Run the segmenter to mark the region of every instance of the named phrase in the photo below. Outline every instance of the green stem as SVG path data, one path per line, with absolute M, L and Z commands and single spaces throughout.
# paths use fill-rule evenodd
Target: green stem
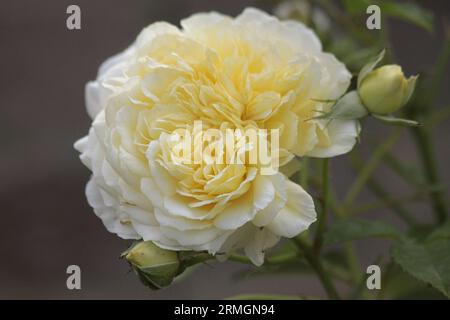
M 335 194 L 334 193 L 331 189 L 330 191 L 330 199 L 329 197 L 330 207 L 331 209 L 338 218 L 344 218 L 348 216 L 347 212 L 340 206 L 338 205 Z
M 413 174 L 405 167 L 404 163 L 400 162 L 396 157 L 389 152 L 387 152 L 384 157 L 385 162 L 388 167 L 389 167 L 408 183 L 416 187 L 417 188 L 423 188 L 423 181 L 420 181 L 420 180 L 417 176 Z
M 428 105 L 433 106 L 435 102 L 439 95 L 440 90 L 444 76 L 447 74 L 447 66 L 450 60 L 450 30 L 446 30 L 444 46 L 439 57 L 437 62 L 434 68 L 433 76 L 431 81 L 427 98 Z
M 291 262 L 296 260 L 302 255 L 298 252 L 291 252 L 287 253 L 276 255 L 269 257 L 266 258 L 264 262 L 265 265 L 279 265 Z M 237 254 L 231 254 L 228 259 L 232 261 L 240 263 L 253 265 L 253 264 L 249 258 L 245 256 Z
M 437 162 L 435 158 L 435 152 L 432 144 L 430 135 L 427 129 L 422 127 L 419 127 L 412 130 L 412 133 L 420 155 L 425 176 L 429 185 L 435 186 L 441 184 L 437 166 Z M 435 214 L 436 221 L 439 225 L 447 220 L 447 209 L 442 190 L 437 189 L 431 192 L 430 195 L 432 203 L 432 207 Z
M 228 260 L 240 263 L 247 264 L 252 264 L 251 260 L 247 257 L 242 255 L 236 254 L 231 254 L 228 258 Z
M 304 254 L 305 258 L 314 270 L 318 276 L 327 294 L 330 299 L 339 300 L 340 297 L 331 279 L 328 275 L 323 266 L 321 261 L 311 248 L 298 237 L 292 239 L 294 242 Z
M 349 299 L 353 300 L 362 299 L 360 298 L 364 299 L 365 288 L 366 289 L 367 289 L 366 282 L 366 278 L 364 277 L 360 277 L 359 281 L 353 291 L 350 295 Z M 381 257 L 379 257 L 372 263 L 370 264 L 375 265 L 379 265 L 380 261 L 381 261 Z
M 411 106 L 409 113 L 415 117 L 420 113 L 425 116 L 429 116 L 431 106 L 434 106 L 436 100 L 439 96 L 441 85 L 446 71 L 446 67 L 450 60 L 450 32 L 446 29 L 446 37 L 444 47 L 438 61 L 435 66 L 433 75 L 428 88 L 425 101 L 417 100 L 416 104 Z M 433 186 L 440 185 L 440 179 L 437 162 L 435 158 L 435 153 L 432 141 L 431 133 L 427 127 L 420 127 L 411 129 L 413 137 L 417 147 L 419 155 L 421 159 L 423 170 L 428 184 Z M 440 224 L 447 220 L 447 209 L 444 196 L 442 190 L 436 190 L 430 193 L 433 211 L 435 215 L 436 222 Z
M 425 121 L 424 126 L 430 128 L 435 128 L 445 121 L 449 118 L 450 118 L 450 106 L 445 106 L 447 107 L 442 108 L 429 116 Z
M 331 210 L 337 217 L 341 218 L 345 218 L 347 215 L 344 209 L 339 206 L 336 198 L 337 198 L 333 189 L 331 185 L 329 187 L 329 206 Z M 322 188 L 322 182 L 320 178 L 316 177 L 311 177 L 310 181 L 316 189 L 317 188 Z
M 344 200 L 344 207 L 349 207 L 354 201 L 359 193 L 360 193 L 373 172 L 377 167 L 383 158 L 386 153 L 395 143 L 398 139 L 401 131 L 400 128 L 396 128 L 388 138 L 381 144 L 375 150 L 370 160 L 359 170 L 359 174 L 350 188 Z
M 344 250 L 345 252 L 348 265 L 351 271 L 352 279 L 353 283 L 356 284 L 360 281 L 362 272 L 357 253 L 356 249 L 354 245 L 354 244 L 349 242 L 344 244 Z
M 373 202 L 367 203 L 350 211 L 350 215 L 354 216 L 359 214 L 378 209 L 382 209 L 389 206 L 391 203 L 395 203 L 400 204 L 406 202 L 419 201 L 421 197 L 425 196 L 430 191 L 424 190 L 415 193 L 411 195 L 399 198 L 391 196 Z
M 340 11 L 331 1 L 327 0 L 315 0 L 327 14 L 329 16 L 339 25 L 343 27 L 351 34 L 353 38 L 358 40 L 362 44 L 369 46 L 373 45 L 373 38 L 367 33 L 363 31 L 357 25 L 353 23 L 352 19 L 347 19 L 348 15 Z
M 351 273 L 351 279 L 354 283 L 358 283 L 362 271 L 360 267 L 358 256 L 355 248 L 352 243 L 346 243 L 344 246 L 344 250 L 346 255 L 347 263 L 350 269 Z M 337 203 L 336 197 L 330 184 L 329 188 L 329 204 L 331 209 L 336 216 L 336 217 L 340 219 L 345 218 L 349 216 L 348 212 Z M 323 188 L 322 182 L 320 178 L 313 178 L 312 181 L 317 188 Z
M 309 162 L 307 157 L 303 157 L 301 161 L 300 179 L 300 183 L 302 187 L 306 190 L 308 189 L 309 171 Z
M 296 251 L 275 255 L 266 258 L 264 265 L 269 266 L 280 266 L 291 263 L 296 261 L 303 256 L 303 252 L 296 246 Z M 324 258 L 323 265 L 324 268 L 332 277 L 344 282 L 348 282 L 350 280 L 348 270 L 342 268 L 325 259 Z M 232 254 L 229 258 L 230 261 L 251 265 L 254 266 L 250 259 L 245 256 L 237 254 Z M 210 259 L 214 259 L 214 257 L 210 255 Z
M 377 299 L 380 300 L 384 300 L 385 298 L 388 285 L 389 282 L 388 281 L 391 275 L 394 265 L 392 261 L 391 261 L 389 262 L 388 262 L 384 269 L 385 269 L 385 272 L 383 273 L 381 281 L 382 285 L 382 286 L 379 292 L 378 291 Z
M 329 184 L 329 159 L 323 159 L 322 172 L 322 205 L 319 216 L 318 221 L 318 226 L 314 243 L 314 249 L 317 254 L 319 254 L 323 244 L 323 235 L 326 229 L 327 212 L 328 208 L 330 195 Z
M 382 24 L 383 26 L 380 31 L 380 35 L 381 47 L 385 46 L 386 52 L 386 58 L 385 56 L 386 61 L 392 62 L 396 60 L 395 57 L 394 49 L 391 43 L 390 38 L 390 31 L 388 19 L 384 18 L 382 18 Z
M 391 208 L 393 212 L 397 214 L 399 218 L 400 218 L 406 223 L 411 226 L 417 225 L 417 221 L 401 204 L 397 202 L 392 200 L 390 193 L 385 190 L 376 180 L 370 177 L 367 182 L 368 187 L 374 195 L 375 195 L 380 199 L 386 201 L 387 205 Z M 360 170 L 363 166 L 361 160 L 356 153 L 351 153 L 351 161 L 352 165 L 356 170 Z
M 297 260 L 302 255 L 298 252 L 287 252 L 289 253 L 280 254 L 267 257 L 266 262 L 269 265 L 279 265 L 288 263 Z

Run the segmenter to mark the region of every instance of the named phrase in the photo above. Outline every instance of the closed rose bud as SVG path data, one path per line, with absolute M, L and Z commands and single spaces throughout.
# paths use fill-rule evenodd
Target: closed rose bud
M 169 285 L 180 272 L 180 262 L 176 251 L 171 251 L 160 248 L 151 241 L 143 241 L 136 244 L 122 254 L 130 264 L 135 272 L 140 278 L 143 283 L 154 289 L 159 289 Z
M 396 65 L 386 65 L 372 71 L 363 78 L 359 86 L 358 91 L 360 97 L 363 103 L 371 113 L 381 115 L 386 115 L 397 111 L 407 103 L 413 93 L 417 76 L 413 76 L 407 79 L 406 79 L 400 66 Z

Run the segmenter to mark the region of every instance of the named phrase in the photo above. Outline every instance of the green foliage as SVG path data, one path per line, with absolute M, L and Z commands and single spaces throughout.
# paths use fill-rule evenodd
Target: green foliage
M 381 62 L 385 55 L 385 50 L 382 50 L 379 54 L 370 60 L 361 70 L 358 75 L 357 84 L 358 88 L 363 80 L 369 73 L 373 71 L 376 66 Z
M 347 12 L 348 12 L 352 14 L 358 14 L 365 13 L 367 8 L 371 3 L 370 1 L 366 0 L 343 0 L 344 6 Z
M 386 124 L 396 126 L 411 127 L 415 127 L 420 126 L 420 123 L 416 121 L 408 119 L 398 118 L 391 116 L 384 116 L 380 115 L 372 114 L 373 117 L 381 121 Z
M 388 224 L 378 221 L 372 221 L 360 219 L 349 219 L 340 220 L 330 225 L 325 235 L 325 243 L 328 245 L 342 243 L 354 240 L 374 237 L 379 238 L 384 238 L 398 240 L 403 238 L 402 234 L 394 227 Z
M 392 256 L 396 262 L 407 272 L 416 278 L 431 285 L 450 298 L 450 223 L 436 230 L 422 241 L 408 240 L 396 243 L 392 248 Z
M 380 4 L 381 12 L 388 15 L 388 16 L 396 18 L 415 25 L 424 29 L 429 32 L 433 31 L 434 18 L 432 13 L 417 5 L 411 2 L 403 2 L 385 1 L 381 1 Z
M 447 298 L 437 290 L 425 283 L 417 279 L 408 273 L 404 271 L 401 267 L 396 264 L 391 264 L 386 267 L 389 268 L 388 274 L 384 278 L 382 289 L 378 294 L 378 298 L 397 299 L 444 299 Z
M 367 165 L 363 163 L 355 169 L 359 173 L 358 178 L 363 171 L 363 183 L 358 184 L 357 193 L 364 187 L 368 186 L 380 200 L 385 201 L 392 212 L 403 218 L 405 213 L 410 217 L 408 209 L 398 206 L 397 202 L 387 199 L 392 194 L 381 185 L 374 180 L 373 173 L 379 162 L 385 162 L 418 192 L 422 192 L 430 204 L 434 214 L 439 214 L 439 220 L 433 225 L 419 223 L 420 219 L 405 219 L 407 228 L 405 234 L 386 222 L 348 218 L 348 213 L 357 199 L 356 195 L 342 204 L 333 199 L 331 209 L 340 218 L 327 225 L 324 237 L 324 252 L 320 258 L 324 261 L 330 245 L 345 244 L 341 248 L 349 263 L 359 266 L 358 259 L 351 247 L 354 240 L 370 238 L 382 238 L 391 240 L 391 260 L 382 268 L 383 272 L 382 290 L 376 294 L 378 298 L 396 298 L 409 299 L 450 297 L 450 224 L 438 227 L 448 216 L 447 204 L 443 202 L 438 207 L 437 194 L 445 198 L 433 154 L 431 131 L 429 138 L 417 139 L 417 134 L 413 134 L 422 162 L 422 166 L 415 165 L 412 169 L 405 167 L 404 163 L 376 151 L 371 153 L 372 157 L 368 162 L 373 164 L 373 159 L 380 155 L 379 160 L 373 166 L 372 170 L 366 170 Z M 361 70 L 356 81 L 352 82 L 351 90 L 357 89 L 364 78 L 385 58 L 388 64 L 395 64 L 395 52 L 389 42 L 389 25 L 385 22 L 386 18 L 400 20 L 419 27 L 429 32 L 433 32 L 434 18 L 432 13 L 411 1 L 375 0 L 342 0 L 342 8 L 331 1 L 323 0 L 316 0 L 316 3 L 326 11 L 341 32 L 337 32 L 329 37 L 327 50 L 332 51 L 352 71 Z M 417 118 L 417 113 L 411 112 L 418 108 L 429 112 L 438 95 L 439 88 L 449 60 L 450 46 L 444 46 L 443 52 L 437 62 L 429 86 L 417 88 L 416 99 L 408 105 L 408 117 Z M 367 7 L 372 4 L 379 5 L 384 23 L 381 31 L 368 31 L 363 24 L 367 15 Z M 374 116 L 384 124 L 413 127 L 420 125 L 416 121 L 386 116 Z M 322 118 L 346 118 L 345 110 L 336 103 L 330 113 L 320 116 Z M 350 284 L 356 293 L 352 298 L 367 297 L 366 293 L 373 296 L 373 292 L 358 292 L 357 287 L 360 283 L 357 278 L 351 279 Z M 381 48 L 386 48 L 386 58 L 384 49 L 376 58 L 370 59 Z M 422 127 L 411 129 L 413 133 L 429 129 Z M 358 269 L 352 269 L 351 274 L 359 274 Z M 316 185 L 320 190 L 323 184 Z
M 401 2 L 384 0 L 382 1 L 354 0 L 343 0 L 344 7 L 349 13 L 354 15 L 359 14 L 365 14 L 368 6 L 372 4 L 375 4 L 379 6 L 381 10 L 381 14 L 413 24 L 426 30 L 429 32 L 433 32 L 434 19 L 433 14 L 427 10 L 412 2 Z

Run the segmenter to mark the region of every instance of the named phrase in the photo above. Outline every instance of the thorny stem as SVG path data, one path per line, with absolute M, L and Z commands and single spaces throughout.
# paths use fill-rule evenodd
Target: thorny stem
M 417 220 L 399 203 L 390 198 L 390 194 L 374 179 L 370 176 L 367 182 L 368 188 L 380 199 L 384 200 L 389 207 L 390 208 L 406 223 L 411 226 L 417 225 Z M 362 166 L 362 162 L 356 153 L 352 153 L 351 158 L 353 167 L 357 170 L 361 170 Z
M 385 270 L 382 276 L 381 283 L 386 284 L 382 286 L 382 287 L 379 291 L 377 297 L 378 300 L 384 300 L 385 298 L 386 293 L 386 289 L 388 282 L 388 280 L 391 276 L 394 265 L 392 261 L 391 261 L 385 266 L 384 270 Z
M 347 262 L 351 272 L 353 282 L 356 283 L 359 281 L 359 275 L 361 274 L 361 270 L 356 250 L 352 243 L 344 243 L 344 249 L 346 256 Z M 332 189 L 331 184 L 329 187 L 329 197 L 328 201 L 330 208 L 338 219 L 345 218 L 349 216 L 348 212 L 337 203 L 336 197 Z M 312 181 L 317 188 L 322 188 L 322 182 L 320 178 L 312 177 Z
M 419 201 L 423 199 L 430 191 L 428 189 L 424 190 L 421 190 L 410 195 L 403 197 L 395 197 L 391 196 L 369 203 L 353 209 L 349 213 L 349 215 L 353 216 L 370 211 L 380 209 L 387 207 L 392 203 L 396 203 L 400 204 L 404 202 L 408 202 Z
M 421 159 L 425 176 L 428 181 L 428 184 L 433 186 L 441 184 L 437 168 L 437 162 L 434 155 L 435 153 L 428 130 L 422 127 L 419 127 L 412 131 Z M 442 191 L 438 189 L 431 192 L 430 193 L 431 200 L 437 223 L 441 224 L 447 220 L 447 210 Z
M 373 172 L 377 167 L 382 160 L 384 156 L 390 149 L 395 143 L 398 139 L 401 131 L 400 128 L 396 128 L 392 133 L 387 139 L 387 140 L 378 146 L 373 153 L 372 157 L 370 159 L 359 171 L 359 173 L 347 194 L 344 200 L 344 207 L 348 208 L 354 201 L 365 185 L 368 180 L 371 176 Z
M 385 163 L 386 165 L 394 171 L 402 178 L 408 183 L 417 188 L 423 188 L 423 181 L 420 181 L 420 178 L 416 175 L 411 173 L 407 168 L 404 163 L 400 162 L 394 155 L 389 152 L 387 152 L 384 157 Z
M 297 238 L 293 238 L 293 241 L 304 254 L 305 258 L 313 269 L 314 269 L 330 299 L 339 300 L 340 297 L 331 279 L 328 275 L 324 268 L 320 259 L 307 244 L 303 242 L 300 238 L 296 237 Z
M 428 95 L 428 102 L 427 100 L 429 106 L 433 106 L 435 103 L 438 97 L 443 79 L 446 74 L 447 66 L 450 60 L 450 29 L 445 30 L 445 39 L 444 46 L 439 57 L 437 62 L 434 68 L 433 76 L 431 80 L 431 83 Z
M 445 106 L 447 107 L 442 108 L 428 117 L 429 118 L 425 120 L 424 126 L 427 127 L 431 128 L 435 128 L 445 121 L 449 118 L 450 118 L 450 106 Z
M 291 252 L 289 253 L 276 255 L 276 256 L 267 257 L 265 260 L 264 264 L 267 265 L 279 265 L 291 262 L 298 259 L 301 254 L 298 252 Z M 249 258 L 245 256 L 236 254 L 232 254 L 229 258 L 230 261 L 238 262 L 240 263 L 253 265 L 253 264 Z
M 300 184 L 306 191 L 308 187 L 309 173 L 309 162 L 308 157 L 303 157 L 302 160 L 301 165 L 301 171 Z
M 419 127 L 411 130 L 415 142 L 420 155 L 424 173 L 428 183 L 433 186 L 440 185 L 440 179 L 437 162 L 435 158 L 435 154 L 430 129 L 426 127 Z M 427 115 L 430 113 L 430 107 L 435 105 L 436 100 L 439 96 L 440 89 L 446 68 L 450 60 L 450 33 L 447 28 L 444 47 L 436 65 L 434 69 L 434 74 L 431 80 L 428 93 L 426 100 L 421 103 L 419 99 L 410 112 L 414 115 L 421 113 Z M 430 196 L 437 223 L 440 224 L 447 220 L 447 208 L 442 190 L 436 190 L 430 193 Z
M 330 195 L 329 184 L 329 159 L 324 159 L 322 169 L 322 205 L 320 213 L 318 220 L 318 226 L 314 243 L 314 251 L 319 255 L 321 248 L 323 244 L 323 235 L 326 229 L 327 212 L 328 208 Z

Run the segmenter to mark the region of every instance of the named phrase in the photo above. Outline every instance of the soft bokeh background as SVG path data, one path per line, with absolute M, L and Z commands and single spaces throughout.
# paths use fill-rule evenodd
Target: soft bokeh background
M 185 280 L 159 292 L 153 292 L 142 286 L 123 261 L 118 260 L 118 254 L 128 246 L 124 241 L 108 233 L 89 207 L 84 196 L 84 186 L 89 177 L 89 172 L 80 162 L 72 146 L 74 141 L 87 133 L 90 121 L 85 111 L 83 92 L 85 82 L 94 78 L 98 67 L 103 60 L 129 45 L 142 28 L 155 21 L 164 20 L 177 24 L 180 19 L 198 11 L 216 10 L 234 16 L 250 5 L 271 11 L 271 1 L 226 1 L 218 0 L 196 1 L 154 0 L 132 1 L 72 1 L 50 0 L 43 1 L 5 0 L 0 3 L 0 199 L 1 208 L 0 225 L 0 298 L 53 299 L 91 298 L 184 299 L 203 299 L 222 298 L 241 293 L 264 293 L 324 295 L 316 278 L 305 275 L 290 275 L 237 279 L 232 275 L 243 267 L 234 263 L 217 263 L 203 267 Z M 441 46 L 443 16 L 449 17 L 450 2 L 445 0 L 420 1 L 438 15 L 439 28 L 434 37 L 414 27 L 401 23 L 394 23 L 392 39 L 401 64 L 405 67 L 407 74 L 416 73 L 435 61 Z M 443 175 L 442 180 L 448 182 L 450 177 L 448 139 L 450 128 L 447 123 L 439 128 L 436 137 L 438 156 Z M 353 173 L 346 163 L 344 156 L 332 162 L 333 183 L 341 195 L 352 181 Z M 357 242 L 364 265 L 370 264 L 379 253 L 386 250 L 386 243 L 377 240 Z M 82 30 L 70 31 L 66 29 L 66 9 L 69 4 L 79 4 L 82 12 Z M 394 152 L 406 163 L 414 162 L 418 157 L 406 131 Z M 71 264 L 80 265 L 82 272 L 82 290 L 69 291 L 66 287 L 66 267 Z M 406 186 L 392 172 L 382 168 L 377 174 L 394 194 L 405 194 Z M 362 147 L 366 149 L 371 140 L 382 138 L 386 128 L 371 122 L 364 130 Z M 410 205 L 417 216 L 424 220 L 430 215 L 428 205 Z M 388 211 L 379 210 L 369 214 L 372 219 L 380 218 L 399 223 Z M 449 101 L 450 95 L 448 91 L 441 101 Z M 365 193 L 360 200 L 370 199 L 370 195 Z M 448 75 L 444 87 L 449 88 Z

